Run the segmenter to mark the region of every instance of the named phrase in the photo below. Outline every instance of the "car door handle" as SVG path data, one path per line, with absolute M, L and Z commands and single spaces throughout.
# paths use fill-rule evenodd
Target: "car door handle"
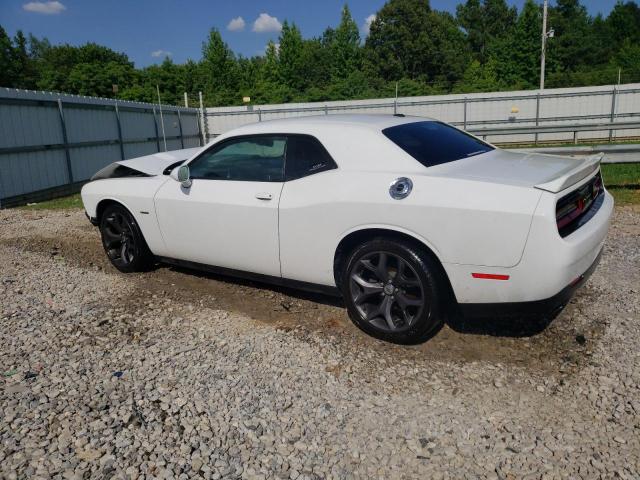
M 259 193 L 254 196 L 258 199 L 268 201 L 273 199 L 272 194 L 268 193 Z

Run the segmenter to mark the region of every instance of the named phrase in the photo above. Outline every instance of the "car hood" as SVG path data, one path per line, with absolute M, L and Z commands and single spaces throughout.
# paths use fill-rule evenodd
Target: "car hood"
M 118 178 L 132 176 L 152 176 L 161 175 L 167 167 L 187 160 L 196 154 L 200 150 L 200 146 L 196 148 L 184 149 L 157 153 L 128 160 L 123 160 L 114 162 L 106 166 L 94 174 L 91 178 L 92 181 L 96 180 L 112 178 Z
M 517 186 L 532 187 L 552 192 L 558 192 L 580 181 L 598 168 L 602 154 L 581 158 L 566 157 L 533 153 L 512 152 L 500 149 L 496 149 L 488 153 L 433 167 L 433 173 L 439 176 L 490 182 Z
M 201 147 L 194 148 L 161 152 L 128 160 L 116 161 L 115 163 L 132 169 L 148 175 L 160 175 L 167 167 L 180 161 L 184 161 L 192 157 Z

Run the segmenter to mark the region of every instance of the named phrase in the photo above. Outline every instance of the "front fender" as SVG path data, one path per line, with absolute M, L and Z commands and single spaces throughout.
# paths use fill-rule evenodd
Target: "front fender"
M 81 191 L 81 195 L 87 216 L 96 219 L 98 205 L 103 201 L 110 200 L 121 204 L 128 209 L 137 222 L 152 253 L 156 255 L 162 255 L 166 250 L 156 217 L 154 205 L 154 197 L 157 190 L 169 179 L 163 175 L 154 177 L 135 177 L 104 179 L 91 182 L 84 185 Z

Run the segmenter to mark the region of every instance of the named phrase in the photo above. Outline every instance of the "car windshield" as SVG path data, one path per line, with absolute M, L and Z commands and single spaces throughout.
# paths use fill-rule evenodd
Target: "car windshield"
M 410 123 L 387 128 L 382 131 L 384 135 L 426 167 L 437 165 L 475 156 L 493 150 L 494 148 L 478 139 L 458 129 L 437 121 L 423 121 Z

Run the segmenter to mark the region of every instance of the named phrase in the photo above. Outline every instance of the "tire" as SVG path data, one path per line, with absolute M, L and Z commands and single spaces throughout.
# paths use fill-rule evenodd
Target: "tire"
M 355 325 L 366 333 L 376 338 L 398 344 L 416 344 L 426 341 L 442 326 L 447 300 L 446 280 L 440 266 L 432 257 L 409 242 L 384 238 L 376 238 L 357 247 L 351 252 L 342 273 L 341 283 L 345 302 L 351 319 Z
M 117 204 L 107 206 L 100 219 L 100 229 L 103 247 L 111 263 L 120 271 L 126 273 L 146 271 L 154 264 L 154 258 L 149 249 L 137 223 L 129 211 L 121 205 Z

